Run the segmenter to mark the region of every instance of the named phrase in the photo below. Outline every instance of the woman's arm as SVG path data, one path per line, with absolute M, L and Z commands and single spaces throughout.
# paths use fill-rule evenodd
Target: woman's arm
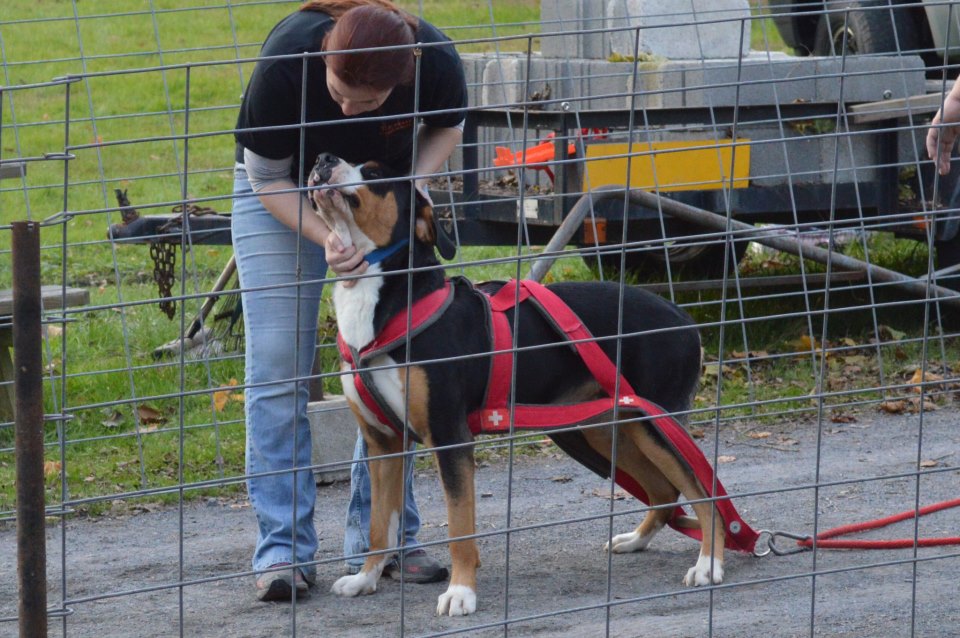
M 412 174 L 421 176 L 416 181 L 417 188 L 425 192 L 428 176 L 438 171 L 450 156 L 462 137 L 462 127 L 441 128 L 423 124 L 418 131 L 418 150 L 416 163 Z

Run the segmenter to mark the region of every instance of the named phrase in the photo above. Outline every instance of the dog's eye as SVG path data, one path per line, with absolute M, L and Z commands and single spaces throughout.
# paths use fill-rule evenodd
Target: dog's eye
M 367 179 L 375 180 L 384 178 L 382 172 L 379 168 L 367 167 L 364 172 Z

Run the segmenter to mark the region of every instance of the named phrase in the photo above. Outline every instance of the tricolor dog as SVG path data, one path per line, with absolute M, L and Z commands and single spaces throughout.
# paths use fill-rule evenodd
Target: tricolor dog
M 325 153 L 319 157 L 308 182 L 315 211 L 342 240 L 368 255 L 369 270 L 350 287 L 338 283 L 332 291 L 345 370 L 362 372 L 344 378 L 344 390 L 373 457 L 396 455 L 370 462 L 372 489 L 370 552 L 360 573 L 338 579 L 331 590 L 342 597 L 373 593 L 396 544 L 402 502 L 404 436 L 434 449 L 447 504 L 452 572 L 448 589 L 439 598 L 437 612 L 453 616 L 473 613 L 477 608 L 476 571 L 480 563 L 476 542 L 473 437 L 479 419 L 487 418 L 506 433 L 509 415 L 529 405 L 546 406 L 557 414 L 572 413 L 571 405 L 601 405 L 603 412 L 587 422 L 609 421 L 612 406 L 602 407 L 613 382 L 671 412 L 689 410 L 701 370 L 700 338 L 691 318 L 676 306 L 641 289 L 602 282 L 572 282 L 533 287 L 510 285 L 489 297 L 464 280 L 446 280 L 436 255 L 437 237 L 432 208 L 417 192 L 411 197 L 412 184 L 374 161 L 355 166 Z M 615 427 L 585 427 L 551 435 L 560 448 L 593 471 L 642 488 L 652 506 L 676 503 L 680 494 L 690 501 L 696 516 L 677 516 L 674 506 L 650 509 L 636 530 L 612 537 L 606 547 L 617 553 L 642 551 L 666 523 L 702 534 L 700 557 L 682 580 L 691 587 L 721 582 L 723 574 L 724 524 L 691 469 L 650 420 L 626 419 Z M 495 346 L 490 308 L 501 304 L 499 322 L 518 327 L 506 350 Z M 620 377 L 609 363 L 593 366 L 579 351 L 584 340 L 619 366 Z M 540 307 L 558 300 L 568 308 L 559 319 L 548 319 Z M 613 369 L 615 375 L 603 381 L 593 368 Z M 615 469 L 611 467 L 613 432 L 617 432 Z M 558 327 L 572 335 L 593 335 L 586 340 L 558 335 Z M 514 306 L 513 297 L 537 298 Z M 397 327 L 412 326 L 409 339 Z

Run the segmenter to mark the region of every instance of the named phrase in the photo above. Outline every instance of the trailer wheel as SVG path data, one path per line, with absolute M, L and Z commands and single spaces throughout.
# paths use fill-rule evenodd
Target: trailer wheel
M 812 54 L 820 56 L 847 55 L 915 51 L 919 48 L 919 28 L 910 12 L 905 8 L 891 8 L 887 0 L 854 0 L 841 3 L 828 3 L 828 8 L 835 12 L 823 14 L 818 23 Z
M 683 229 L 674 229 L 674 234 L 664 244 L 639 250 L 628 250 L 625 256 L 626 272 L 643 280 L 663 280 L 668 274 L 691 279 L 704 278 L 720 278 L 724 272 L 724 259 L 728 249 L 722 241 L 697 239 L 684 240 L 684 236 L 706 234 L 710 232 L 684 225 Z M 621 252 L 608 252 L 600 254 L 584 254 L 583 259 L 595 273 L 599 267 L 607 274 L 618 274 L 621 266 Z M 733 267 L 745 256 L 749 241 L 734 242 L 728 274 L 732 272 Z M 657 236 L 644 238 L 661 240 L 658 230 Z

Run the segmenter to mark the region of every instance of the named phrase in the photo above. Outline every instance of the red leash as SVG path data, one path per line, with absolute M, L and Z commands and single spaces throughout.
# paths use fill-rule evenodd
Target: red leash
M 836 527 L 819 533 L 816 538 L 816 548 L 831 549 L 906 549 L 914 547 L 929 547 L 953 545 L 960 545 L 960 537 L 945 537 L 914 539 L 910 538 L 887 540 L 861 540 L 853 539 L 843 540 L 836 537 L 885 527 L 895 523 L 918 518 L 924 515 L 960 506 L 960 498 L 937 503 L 915 510 L 909 510 L 884 518 Z M 809 536 L 799 536 L 782 532 L 761 531 L 761 537 L 765 534 L 769 535 L 767 543 L 770 550 L 756 554 L 763 555 L 771 552 L 778 555 L 784 555 L 812 549 L 814 545 L 814 538 Z M 797 548 L 784 550 L 776 547 L 776 540 L 779 536 L 795 540 Z

